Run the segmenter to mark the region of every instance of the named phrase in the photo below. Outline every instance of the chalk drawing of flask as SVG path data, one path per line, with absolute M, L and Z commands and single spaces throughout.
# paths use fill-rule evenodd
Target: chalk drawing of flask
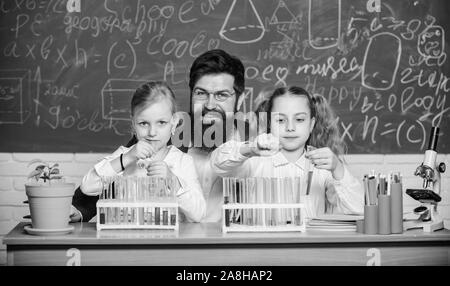
M 224 39 L 232 43 L 239 44 L 245 44 L 257 42 L 264 36 L 265 31 L 263 23 L 252 1 L 253 0 L 234 0 L 227 14 L 224 22 L 220 30 L 219 35 Z
M 308 33 L 310 46 L 317 50 L 326 49 L 337 46 L 340 37 L 341 25 L 341 0 L 309 0 L 308 21 Z
M 394 84 L 399 66 L 402 51 L 401 40 L 398 36 L 388 32 L 384 32 L 374 35 L 370 39 L 365 52 L 361 77 L 362 75 L 362 85 L 367 88 L 374 90 L 389 90 Z

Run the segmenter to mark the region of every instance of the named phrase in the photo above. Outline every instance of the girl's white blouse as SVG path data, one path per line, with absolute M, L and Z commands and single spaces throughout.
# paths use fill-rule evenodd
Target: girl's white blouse
M 318 216 L 326 213 L 363 214 L 364 203 L 363 188 L 360 182 L 356 178 L 355 179 L 344 165 L 344 175 L 342 179 L 338 180 L 334 179 L 330 171 L 316 168 L 311 164 L 311 168 L 313 172 L 310 193 L 306 197 L 306 191 L 302 190 L 300 196 L 306 207 L 306 216 L 310 218 Z M 234 177 L 238 178 L 253 177 L 276 177 L 280 178 L 289 177 L 295 177 L 306 178 L 308 174 L 306 169 L 308 165 L 304 154 L 294 163 L 289 162 L 281 152 L 269 157 L 256 156 L 249 158 L 242 155 L 239 150 L 241 146 L 245 142 L 232 141 L 228 141 L 216 149 L 211 156 L 211 166 L 213 170 L 223 177 Z
M 198 178 L 193 160 L 191 156 L 181 151 L 174 146 L 170 146 L 169 151 L 163 161 L 167 163 L 172 172 L 179 180 L 181 187 L 177 193 L 177 199 L 181 210 L 188 221 L 194 222 L 198 222 L 204 217 L 206 210 L 206 204 Z M 114 159 L 120 156 L 120 154 L 128 152 L 131 148 L 120 146 L 117 150 L 97 163 L 82 179 L 81 189 L 84 194 L 93 196 L 101 194 L 102 189 L 101 176 L 115 176 L 119 175 L 128 176 L 146 176 L 146 169 L 139 168 L 136 163 L 129 166 L 122 172 L 116 173 L 112 167 L 110 162 Z

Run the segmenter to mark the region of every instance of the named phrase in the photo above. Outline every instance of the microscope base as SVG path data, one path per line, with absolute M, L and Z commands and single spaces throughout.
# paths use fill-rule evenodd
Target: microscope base
M 424 233 L 425 232 L 433 232 L 444 228 L 444 225 L 442 220 L 434 221 L 429 221 L 411 220 L 406 220 L 408 221 L 404 221 L 404 230 L 412 229 L 417 228 L 423 228 Z

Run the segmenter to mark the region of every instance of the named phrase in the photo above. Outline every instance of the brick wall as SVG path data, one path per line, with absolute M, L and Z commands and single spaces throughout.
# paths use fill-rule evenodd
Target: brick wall
M 52 162 L 59 162 L 61 170 L 65 176 L 67 181 L 79 184 L 84 174 L 100 159 L 106 155 L 97 153 L 93 154 L 49 153 L 0 153 L 0 240 L 19 222 L 23 220 L 23 216 L 29 214 L 28 205 L 23 204 L 23 201 L 27 199 L 24 186 L 27 174 L 31 170 L 27 166 L 30 160 L 37 158 Z M 418 188 L 422 186 L 422 180 L 414 176 L 413 173 L 418 164 L 423 161 L 423 154 L 408 154 L 406 155 L 347 155 L 345 159 L 349 165 L 351 172 L 358 178 L 362 178 L 363 174 L 368 174 L 373 169 L 377 173 L 387 173 L 393 171 L 399 172 L 403 175 L 404 189 L 409 188 Z M 443 187 L 441 195 L 443 200 L 439 206 L 439 212 L 445 219 L 450 219 L 450 171 L 447 171 L 443 177 L 442 185 Z M 404 195 L 404 210 L 410 210 L 419 204 L 407 195 Z M 0 265 L 6 265 L 6 247 L 1 241 L 0 246 Z M 438 157 L 438 162 L 445 162 L 448 167 L 450 167 L 450 154 L 444 155 L 440 154 Z

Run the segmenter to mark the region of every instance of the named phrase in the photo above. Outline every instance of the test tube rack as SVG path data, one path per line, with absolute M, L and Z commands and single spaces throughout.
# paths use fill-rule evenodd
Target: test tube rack
M 223 178 L 224 201 L 222 214 L 223 218 L 222 229 L 224 233 L 233 232 L 277 232 L 294 231 L 305 232 L 305 204 L 301 202 L 302 179 L 298 177 L 284 178 L 253 177 L 251 178 Z
M 97 211 L 97 230 L 110 229 L 159 229 L 178 230 L 179 226 L 179 220 L 178 205 L 175 192 L 171 181 L 163 178 L 123 176 L 118 176 L 114 177 L 102 177 L 103 190 L 96 205 Z

